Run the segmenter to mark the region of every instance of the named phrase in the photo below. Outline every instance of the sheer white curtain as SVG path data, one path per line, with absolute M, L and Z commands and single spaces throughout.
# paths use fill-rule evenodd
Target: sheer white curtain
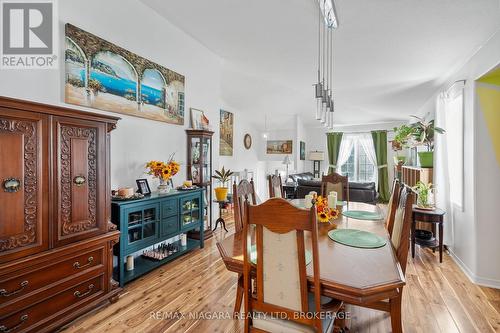
M 358 135 L 358 141 L 364 150 L 369 160 L 375 167 L 373 178 L 373 180 L 376 184 L 376 188 L 378 188 L 378 168 L 384 166 L 377 166 L 377 162 L 375 149 L 373 139 L 371 133 L 363 133 Z
M 337 159 L 337 164 L 338 165 L 334 166 L 336 173 L 340 173 L 342 165 L 346 163 L 349 158 L 352 149 L 355 141 L 355 135 L 346 133 L 344 133 L 342 137 L 342 140 L 341 145 L 339 151 L 339 155 Z
M 434 175 L 435 197 L 437 207 L 444 209 L 447 213 L 444 217 L 446 228 L 444 228 L 444 243 L 451 246 L 453 243 L 454 226 L 453 219 L 453 205 L 451 205 L 450 196 L 450 185 L 447 149 L 447 135 L 435 135 L 434 164 Z M 446 129 L 446 111 L 448 99 L 446 93 L 442 93 L 437 97 L 436 108 L 435 126 Z

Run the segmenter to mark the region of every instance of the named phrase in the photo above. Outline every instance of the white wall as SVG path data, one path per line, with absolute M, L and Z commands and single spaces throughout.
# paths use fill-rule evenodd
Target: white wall
M 64 46 L 64 23 L 70 23 L 148 59 L 184 75 L 186 83 L 186 114 L 184 126 L 175 125 L 118 114 L 122 119 L 112 133 L 111 156 L 111 182 L 113 187 L 129 185 L 135 186 L 135 179 L 144 177 L 144 163 L 150 159 L 166 160 L 172 152 L 176 152 L 176 159 L 182 163 L 186 163 L 186 135 L 184 130 L 189 126 L 190 117 L 189 108 L 193 107 L 205 111 L 215 131 L 213 145 L 214 167 L 225 165 L 235 169 L 242 169 L 246 166 L 256 164 L 258 144 L 249 150 L 243 150 L 243 128 L 252 131 L 238 112 L 223 104 L 220 97 L 222 59 L 198 42 L 158 15 L 140 2 L 129 0 L 110 0 L 106 1 L 90 0 L 59 0 L 60 20 L 60 45 Z M 0 95 L 32 100 L 50 104 L 63 105 L 64 97 L 63 85 L 64 79 L 64 51 L 61 47 L 59 70 L 22 70 L 0 71 Z M 234 158 L 218 158 L 219 122 L 219 108 L 227 109 L 235 114 Z M 174 177 L 174 184 L 179 185 L 185 177 L 186 167 L 182 166 L 180 174 Z M 97 110 L 68 105 L 73 108 L 105 113 Z M 156 187 L 156 182 L 150 182 L 152 187 Z
M 445 224 L 445 232 L 451 232 L 452 242 L 449 246 L 451 254 L 464 271 L 473 282 L 500 288 L 500 246 L 497 238 L 500 233 L 500 226 L 497 207 L 500 199 L 497 189 L 500 188 L 500 180 L 499 173 L 494 174 L 484 162 L 488 158 L 485 154 L 485 147 L 487 139 L 484 132 L 487 130 L 484 123 L 477 113 L 481 111 L 477 108 L 474 81 L 500 62 L 500 32 L 498 32 L 459 70 L 448 78 L 446 82 L 426 104 L 419 110 L 421 115 L 435 113 L 435 102 L 438 93 L 444 90 L 457 80 L 467 80 L 464 95 L 464 204 L 463 211 L 459 209 L 454 210 L 454 215 L 446 218 L 454 220 L 453 229 Z

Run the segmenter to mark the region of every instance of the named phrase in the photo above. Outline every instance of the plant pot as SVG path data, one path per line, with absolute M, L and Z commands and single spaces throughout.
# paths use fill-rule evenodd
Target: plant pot
M 214 189 L 217 201 L 226 201 L 228 192 L 228 188 L 224 187 L 218 187 Z
M 403 165 L 406 161 L 406 156 L 394 156 L 394 163 L 397 165 Z
M 418 153 L 420 164 L 421 167 L 426 168 L 432 168 L 433 166 L 433 151 L 429 151 L 431 152 L 420 152 Z

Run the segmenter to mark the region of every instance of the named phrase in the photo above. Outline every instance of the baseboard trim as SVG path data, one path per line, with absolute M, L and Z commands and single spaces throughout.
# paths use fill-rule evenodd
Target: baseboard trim
M 485 278 L 480 277 L 474 274 L 464 262 L 455 254 L 453 252 L 449 247 L 448 251 L 451 257 L 472 283 L 486 287 L 494 288 L 496 289 L 500 289 L 500 280 L 497 280 Z

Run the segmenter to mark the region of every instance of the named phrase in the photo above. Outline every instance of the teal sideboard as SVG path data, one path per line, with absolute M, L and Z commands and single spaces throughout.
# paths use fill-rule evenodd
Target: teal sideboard
M 126 283 L 198 247 L 203 248 L 204 244 L 203 233 L 204 200 L 203 195 L 203 188 L 189 191 L 181 191 L 173 190 L 167 194 L 159 195 L 155 193 L 140 200 L 126 201 L 112 201 L 111 219 L 121 232 L 119 244 L 115 245 L 114 252 L 118 259 L 118 264 L 114 271 L 114 275 L 122 287 Z M 174 242 L 180 250 L 161 260 L 157 261 L 139 256 L 135 257 L 134 270 L 128 271 L 125 268 L 126 257 L 136 252 L 140 254 L 142 250 L 176 236 L 186 233 L 191 230 L 200 230 L 201 239 L 194 239 L 188 238 L 186 246 L 181 246 L 181 241 Z

